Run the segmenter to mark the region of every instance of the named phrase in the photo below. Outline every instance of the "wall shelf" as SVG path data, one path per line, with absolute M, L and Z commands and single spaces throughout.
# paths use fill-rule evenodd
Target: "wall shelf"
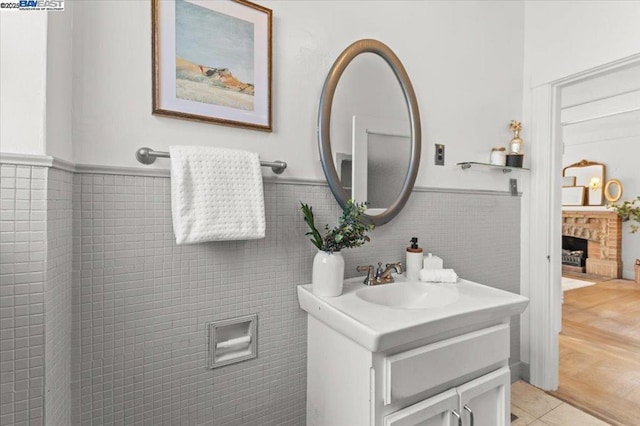
M 495 165 L 487 163 L 475 162 L 461 162 L 456 164 L 461 167 L 463 170 L 471 168 L 473 166 L 490 169 L 502 170 L 503 173 L 508 173 L 514 170 L 525 170 L 529 171 L 530 168 Z

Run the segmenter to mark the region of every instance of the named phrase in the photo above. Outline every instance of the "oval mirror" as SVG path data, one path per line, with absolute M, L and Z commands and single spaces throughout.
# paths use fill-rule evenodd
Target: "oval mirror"
M 389 47 L 377 40 L 365 39 L 351 44 L 337 58 L 328 74 L 321 94 L 318 119 L 318 144 L 322 165 L 329 187 L 340 206 L 344 207 L 350 198 L 367 204 L 365 218 L 377 226 L 388 222 L 398 214 L 406 203 L 414 186 L 419 167 L 421 144 L 421 127 L 417 101 L 410 79 L 401 62 Z
M 617 179 L 612 179 L 606 182 L 604 189 L 604 195 L 608 202 L 617 202 L 622 196 L 623 190 L 622 183 Z

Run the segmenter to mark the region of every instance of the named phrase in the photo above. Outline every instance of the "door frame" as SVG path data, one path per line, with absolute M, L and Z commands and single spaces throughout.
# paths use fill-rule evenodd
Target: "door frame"
M 561 203 L 562 138 L 560 121 L 562 89 L 568 85 L 622 68 L 640 62 L 640 53 L 531 88 L 531 124 L 530 142 L 531 169 L 528 194 L 523 195 L 522 206 L 523 212 L 529 212 L 522 215 L 522 271 L 521 276 L 523 293 L 530 298 L 528 317 L 524 315 L 522 329 L 523 341 L 528 342 L 529 366 L 529 383 L 545 390 L 556 390 L 559 383 L 559 335 L 562 321 L 561 300 L 562 296 L 561 279 Z

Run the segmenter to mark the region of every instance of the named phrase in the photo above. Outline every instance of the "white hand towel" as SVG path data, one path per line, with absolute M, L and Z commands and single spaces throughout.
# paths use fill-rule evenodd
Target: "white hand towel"
M 429 282 L 456 283 L 458 279 L 457 275 L 453 269 L 422 269 L 419 274 L 420 281 Z
M 263 184 L 258 154 L 239 150 L 196 146 L 170 146 L 171 168 L 171 196 L 173 227 L 177 244 L 190 244 L 210 241 L 243 240 L 265 238 L 265 222 Z

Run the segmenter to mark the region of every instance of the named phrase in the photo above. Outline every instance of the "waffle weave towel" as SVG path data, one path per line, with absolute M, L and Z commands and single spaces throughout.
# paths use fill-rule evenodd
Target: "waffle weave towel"
M 211 241 L 244 240 L 265 238 L 265 218 L 263 184 L 258 154 L 239 150 L 197 146 L 170 146 L 171 166 L 171 198 L 173 226 L 177 244 L 190 244 Z

